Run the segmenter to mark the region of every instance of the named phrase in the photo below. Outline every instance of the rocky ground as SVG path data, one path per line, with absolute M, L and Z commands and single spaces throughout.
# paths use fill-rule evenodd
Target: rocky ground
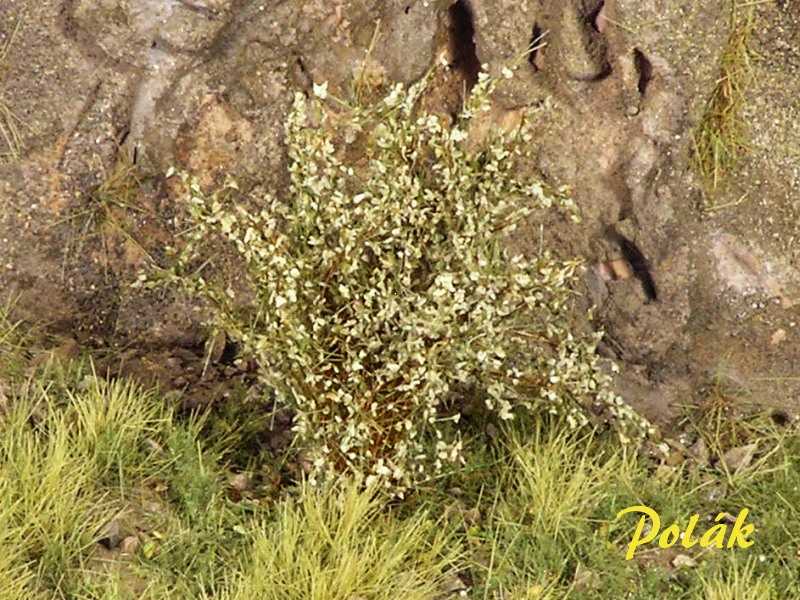
M 203 368 L 207 345 L 198 309 L 181 299 L 130 288 L 141 267 L 160 258 L 173 235 L 177 200 L 162 174 L 171 166 L 194 171 L 208 186 L 232 174 L 244 188 L 279 188 L 284 183 L 283 123 L 293 92 L 327 80 L 333 93 L 345 96 L 354 79 L 412 82 L 443 57 L 451 66 L 451 76 L 437 80 L 439 109 L 452 112 L 459 90 L 473 82 L 482 63 L 494 74 L 521 56 L 521 66 L 499 87 L 493 119 L 502 127 L 521 106 L 541 106 L 535 170 L 552 184 L 569 186 L 585 217 L 580 227 L 552 223 L 543 234 L 547 243 L 562 255 L 585 258 L 584 298 L 597 306 L 597 322 L 608 334 L 602 350 L 623 365 L 618 385 L 628 401 L 663 426 L 675 421 L 684 406 L 701 402 L 709 386 L 722 381 L 741 404 L 756 403 L 793 416 L 800 408 L 800 235 L 800 4 L 791 0 L 758 3 L 753 77 L 745 109 L 751 149 L 710 211 L 690 162 L 693 133 L 717 78 L 720 53 L 728 34 L 728 1 L 632 0 L 509 1 L 505 0 L 307 1 L 279 0 L 5 0 L 0 8 L 0 47 L 9 46 L 0 71 L 0 104 L 14 120 L 20 143 L 0 137 L 0 295 L 16 299 L 14 316 L 45 328 L 66 354 L 88 348 L 96 356 L 185 392 L 189 405 L 223 397 L 231 379 L 248 377 L 230 364 L 230 349 L 218 339 L 210 368 Z M 540 226 L 533 224 L 513 240 L 523 250 L 533 251 L 540 243 Z

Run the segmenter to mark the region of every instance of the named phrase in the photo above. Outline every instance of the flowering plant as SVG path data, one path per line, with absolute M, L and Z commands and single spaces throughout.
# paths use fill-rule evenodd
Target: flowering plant
M 497 136 L 483 144 L 471 144 L 470 123 L 489 111 L 493 81 L 483 74 L 454 125 L 419 108 L 426 81 L 407 87 L 397 85 L 376 105 L 330 108 L 333 101 L 324 85 L 317 85 L 312 99 L 297 93 L 286 126 L 290 183 L 286 197 L 263 196 L 258 212 L 225 201 L 222 191 L 206 195 L 194 179 L 182 175 L 195 227 L 166 278 L 213 303 L 213 324 L 240 342 L 243 352 L 257 362 L 264 381 L 295 411 L 295 432 L 311 466 L 311 482 L 349 472 L 358 472 L 398 492 L 461 458 L 462 442 L 449 422 L 458 420 L 457 399 L 464 389 L 476 390 L 489 411 L 510 420 L 518 408 L 540 409 L 562 414 L 576 427 L 586 423 L 585 403 L 599 400 L 621 419 L 621 431 L 640 430 L 645 424 L 612 391 L 595 353 L 597 336 L 580 337 L 570 332 L 569 313 L 579 261 L 557 261 L 545 250 L 535 257 L 510 256 L 503 237 L 534 210 L 558 210 L 577 220 L 577 208 L 563 190 L 553 191 L 538 181 L 518 181 L 514 169 L 531 139 L 524 126 L 512 136 Z M 255 300 L 242 310 L 233 292 L 205 280 L 201 271 L 188 276 L 186 266 L 200 258 L 207 239 L 219 237 L 241 258 Z

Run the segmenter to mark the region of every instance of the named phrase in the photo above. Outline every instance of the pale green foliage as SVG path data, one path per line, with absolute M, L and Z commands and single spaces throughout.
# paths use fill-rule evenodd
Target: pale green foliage
M 506 420 L 520 407 L 566 414 L 574 427 L 588 422 L 582 408 L 588 400 L 609 407 L 623 427 L 644 425 L 609 389 L 609 377 L 599 369 L 595 349 L 597 338 L 576 336 L 569 328 L 571 289 L 579 263 L 557 261 L 545 250 L 535 257 L 510 256 L 503 241 L 507 233 L 535 210 L 558 210 L 577 220 L 576 206 L 563 192 L 551 192 L 538 181 L 520 181 L 514 173 L 532 139 L 524 128 L 514 139 L 495 138 L 476 150 L 468 134 L 471 121 L 490 109 L 491 79 L 481 78 L 455 127 L 417 108 L 426 81 L 406 89 L 398 84 L 380 104 L 332 110 L 318 98 L 308 100 L 298 93 L 286 126 L 291 182 L 287 198 L 263 197 L 259 213 L 225 201 L 225 190 L 207 196 L 189 176 L 184 176 L 194 228 L 166 279 L 213 303 L 213 324 L 241 342 L 245 355 L 256 358 L 263 378 L 296 412 L 296 433 L 311 466 L 311 482 L 344 472 L 362 473 L 398 491 L 461 458 L 461 442 L 444 424 L 458 419 L 451 400 L 467 387 L 484 395 L 487 409 Z M 207 280 L 198 265 L 211 238 L 224 239 L 240 256 L 256 302 L 245 312 L 232 289 Z M 316 86 L 318 96 L 327 97 L 326 87 Z
M 779 597 L 769 577 L 755 575 L 755 561 L 751 559 L 744 562 L 738 561 L 732 561 L 722 572 L 711 577 L 700 576 L 702 591 L 697 595 L 705 600 L 773 600 Z
M 594 431 L 572 432 L 559 423 L 558 427 L 550 428 L 537 425 L 533 431 L 522 431 L 516 427 L 508 430 L 507 460 L 499 471 L 495 501 L 487 518 L 487 537 L 490 541 L 492 558 L 485 576 L 487 588 L 495 590 L 502 598 L 562 598 L 567 596 L 563 583 L 567 566 L 574 558 L 574 547 L 579 546 L 578 552 L 585 552 L 589 543 L 584 539 L 599 506 L 625 489 L 628 482 L 643 476 L 640 464 L 618 447 L 601 445 Z
M 505 473 L 507 478 L 502 487 L 518 499 L 517 508 L 524 507 L 526 520 L 539 535 L 554 538 L 570 538 L 571 531 L 580 527 L 590 516 L 603 499 L 610 495 L 614 482 L 623 482 L 637 472 L 635 461 L 616 450 L 608 453 L 601 453 L 589 443 L 593 438 L 593 433 L 580 437 L 563 429 L 555 432 L 543 432 L 539 428 L 523 436 L 516 431 L 512 437 L 509 447 L 514 466 Z M 512 511 L 502 516 L 509 521 L 516 521 L 521 517 Z
M 82 551 L 91 544 L 98 525 L 112 514 L 99 495 L 86 492 L 93 488 L 93 470 L 86 467 L 85 458 L 75 446 L 63 414 L 53 415 L 41 426 L 52 433 L 46 436 L 38 435 L 29 424 L 35 417 L 29 407 L 18 407 L 4 419 L 0 431 L 0 488 L 4 488 L 0 502 L 4 520 L 1 528 L 19 532 L 19 542 L 13 554 L 23 564 L 29 560 L 35 560 L 40 570 L 40 576 L 53 585 L 65 574 Z
M 14 600 L 31 597 L 32 581 L 34 576 L 30 568 L 20 558 L 18 552 L 25 542 L 22 530 L 6 527 L 13 515 L 14 507 L 6 502 L 2 502 L 0 506 L 0 600 Z M 8 484 L 5 480 L 0 479 L 0 493 L 4 496 L 9 493 Z
M 8 301 L 0 305 L 0 408 L 5 404 L 6 388 L 9 380 L 16 377 L 20 377 L 24 368 L 24 347 L 27 340 L 18 323 L 12 322 L 9 316 L 11 311 L 12 303 Z
M 230 596 L 235 600 L 351 600 L 358 598 L 377 600 L 430 600 L 441 597 L 442 579 L 458 558 L 458 544 L 422 512 L 403 520 L 396 519 L 373 489 L 363 491 L 352 482 L 337 491 L 305 487 L 298 502 L 286 501 L 279 508 L 275 521 L 266 524 L 255 533 L 252 555 Z
M 25 590 L 14 598 L 36 598 L 35 589 L 62 589 L 78 572 L 80 560 L 96 540 L 100 527 L 110 519 L 119 505 L 109 501 L 99 484 L 105 479 L 116 478 L 118 487 L 125 475 L 139 468 L 138 462 L 148 460 L 147 455 L 140 450 L 144 437 L 167 417 L 150 395 L 131 383 L 108 383 L 88 375 L 76 391 L 56 390 L 57 386 L 38 373 L 40 380 L 18 386 L 8 400 L 6 410 L 0 410 L 0 554 L 0 588 Z M 34 574 L 39 587 L 27 589 Z

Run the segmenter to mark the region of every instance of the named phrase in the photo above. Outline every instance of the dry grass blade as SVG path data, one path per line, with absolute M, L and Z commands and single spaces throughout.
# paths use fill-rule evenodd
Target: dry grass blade
M 719 77 L 707 102 L 704 114 L 694 133 L 694 164 L 706 187 L 707 193 L 716 191 L 724 178 L 747 149 L 745 124 L 742 113 L 747 87 L 752 78 L 751 61 L 751 38 L 755 28 L 754 4 L 744 5 L 734 1 L 731 8 L 731 26 L 729 36 L 721 56 Z
M 18 19 L 14 27 L 0 47 L 0 80 L 4 78 L 7 67 L 6 61 L 7 61 L 8 54 L 21 28 L 22 19 Z
M 20 159 L 22 143 L 19 127 L 23 123 L 11 110 L 0 92 L 0 143 L 0 162 Z M 19 19 L 4 43 L 0 47 L 0 84 L 4 78 L 7 67 L 6 61 L 11 47 L 21 27 L 22 19 Z
M 62 275 L 68 261 L 81 254 L 88 240 L 99 237 L 105 257 L 105 274 L 108 279 L 109 249 L 113 240 L 129 243 L 138 252 L 152 261 L 152 257 L 141 244 L 128 230 L 126 224 L 126 215 L 135 212 L 141 213 L 145 210 L 136 204 L 143 182 L 143 178 L 138 169 L 124 153 L 120 153 L 117 160 L 110 169 L 103 169 L 102 183 L 93 190 L 85 205 L 67 217 L 54 222 L 51 226 L 56 226 L 68 221 L 75 222 L 75 235 L 69 238 L 63 253 Z
M 22 141 L 18 126 L 21 122 L 0 97 L 0 137 L 5 145 L 5 149 L 0 152 L 0 161 L 5 160 L 19 160 L 21 153 Z
M 121 153 L 119 158 L 112 168 L 105 173 L 103 183 L 92 193 L 92 199 L 106 211 L 112 206 L 116 206 L 120 208 L 137 210 L 135 202 L 142 180 L 134 164 Z

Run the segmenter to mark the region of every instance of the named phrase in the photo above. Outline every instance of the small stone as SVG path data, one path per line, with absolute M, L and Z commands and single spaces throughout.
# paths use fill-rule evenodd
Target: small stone
M 706 488 L 705 494 L 705 498 L 707 502 L 713 503 L 718 502 L 726 496 L 727 492 L 727 486 L 723 483 L 714 485 L 713 483 L 710 487 Z
M 239 492 L 243 492 L 249 489 L 251 485 L 251 480 L 249 476 L 243 473 L 240 473 L 233 476 L 229 481 L 230 487 Z
M 614 276 L 614 278 L 618 280 L 627 279 L 633 276 L 633 271 L 629 262 L 624 259 L 614 259 L 607 263 Z
M 226 332 L 222 331 L 218 331 L 206 340 L 206 353 L 211 363 L 218 364 L 223 355 L 227 340 Z
M 664 464 L 660 464 L 656 469 L 654 475 L 656 480 L 663 481 L 668 481 L 672 479 L 677 471 L 677 467 Z
M 463 517 L 465 522 L 470 526 L 475 525 L 479 523 L 481 519 L 481 514 L 479 508 L 474 508 L 463 511 Z
M 449 574 L 444 580 L 441 587 L 442 594 L 455 594 L 467 590 L 467 587 L 460 577 L 456 574 Z
M 140 546 L 140 541 L 138 537 L 134 535 L 128 536 L 123 539 L 120 545 L 120 550 L 122 554 L 130 555 L 134 555 L 138 550 Z
M 607 282 L 628 279 L 634 275 L 631 267 L 627 260 L 623 259 L 614 259 L 612 260 L 600 263 L 595 266 L 595 271 L 603 281 Z
M 666 459 L 664 464 L 669 467 L 676 467 L 684 463 L 686 459 L 683 452 L 675 450 L 671 452 Z
M 781 329 L 776 330 L 773 334 L 771 338 L 771 345 L 775 346 L 781 343 L 786 340 L 787 336 L 787 331 L 781 328 Z
M 574 577 L 574 588 L 578 591 L 586 591 L 596 589 L 599 583 L 599 579 L 598 574 L 579 563 L 576 569 Z
M 721 461 L 728 471 L 736 473 L 743 469 L 748 467 L 752 462 L 755 453 L 759 445 L 754 443 L 732 449 L 728 451 L 721 457 Z
M 684 568 L 692 568 L 697 566 L 697 561 L 690 556 L 683 554 L 678 554 L 671 562 L 672 566 L 677 569 Z
M 76 340 L 70 337 L 65 339 L 54 351 L 54 356 L 59 359 L 66 362 L 77 359 L 80 353 L 80 348 Z
M 707 465 L 710 458 L 710 454 L 704 438 L 699 437 L 695 443 L 689 448 L 689 453 L 696 462 L 701 465 Z
M 104 546 L 107 549 L 111 550 L 117 548 L 120 544 L 124 537 L 122 534 L 120 524 L 118 520 L 114 519 L 105 526 L 101 532 L 98 542 Z
M 453 516 L 463 515 L 464 509 L 463 503 L 458 500 L 456 500 L 446 506 L 444 512 L 445 519 L 446 518 Z
M 163 454 L 164 450 L 162 446 L 155 440 L 149 437 L 144 439 L 144 445 L 152 452 L 156 454 Z
M 8 409 L 8 403 L 7 388 L 5 383 L 0 380 L 0 416 L 6 413 Z

